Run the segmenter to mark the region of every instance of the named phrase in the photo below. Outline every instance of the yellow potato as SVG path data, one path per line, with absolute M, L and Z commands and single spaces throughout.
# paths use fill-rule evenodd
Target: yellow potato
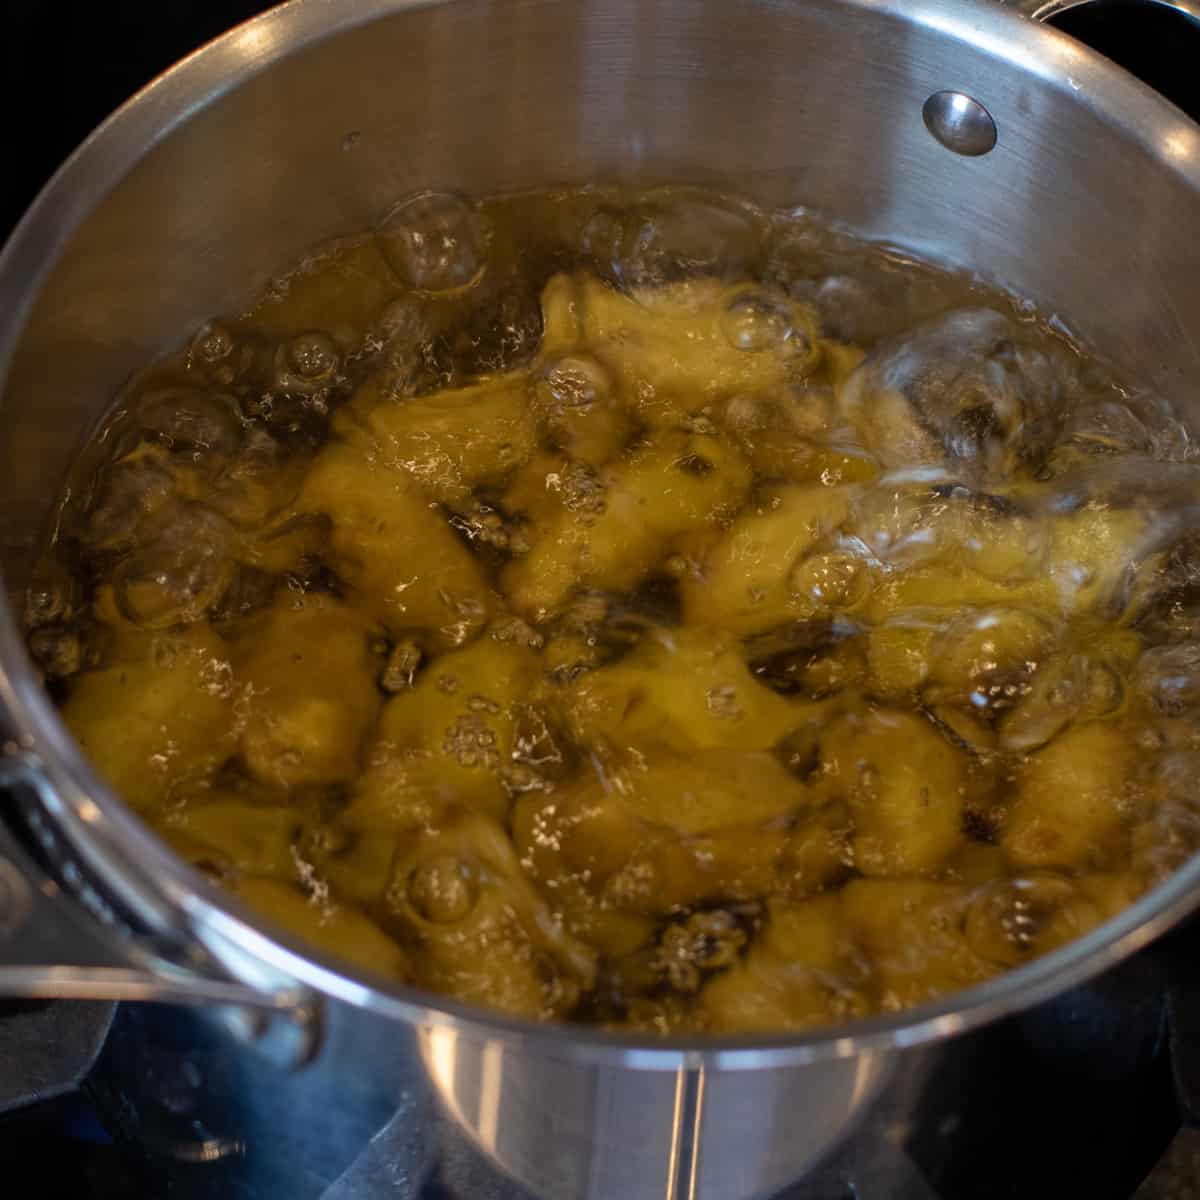
M 499 484 L 535 452 L 538 429 L 530 401 L 531 380 L 525 371 L 482 379 L 471 386 L 425 396 L 399 398 L 389 395 L 376 378 L 367 382 L 355 396 L 351 411 L 369 437 L 356 437 L 348 416 L 334 423 L 339 431 L 375 454 L 382 465 L 410 474 L 430 497 L 448 505 L 464 501 L 477 486 Z
M 297 875 L 293 848 L 303 824 L 303 814 L 299 809 L 288 806 L 265 806 L 218 801 L 208 803 L 193 802 L 178 810 L 167 810 L 160 819 L 160 831 L 184 856 L 194 860 L 215 861 L 218 866 L 247 874 L 289 879 Z
M 481 629 L 494 602 L 480 568 L 412 478 L 403 471 L 388 469 L 360 448 L 335 441 L 322 450 L 306 479 L 296 506 L 298 513 L 325 513 L 332 521 L 332 564 L 349 589 L 348 600 L 382 622 L 393 634 L 411 633 L 438 649 L 461 644 Z
M 242 631 L 234 656 L 236 673 L 250 691 L 251 700 L 240 736 L 240 750 L 247 768 L 257 779 L 283 787 L 332 784 L 355 777 L 360 768 L 362 746 L 377 718 L 382 698 L 375 683 L 382 663 L 371 647 L 379 629 L 362 615 L 324 595 L 297 596 L 290 595 Z
M 436 778 L 437 791 L 502 819 L 507 811 L 510 793 L 507 781 L 514 762 L 514 738 L 521 713 L 520 707 L 541 675 L 541 666 L 537 654 L 528 647 L 486 636 L 463 649 L 435 658 L 418 678 L 414 686 L 387 702 L 379 727 L 378 742 L 381 749 L 419 754 L 425 760 L 422 769 Z
M 1002 834 L 1002 844 L 1011 861 L 1020 867 L 1077 868 L 1104 861 L 1114 850 L 1123 826 L 1122 799 L 1129 768 L 1130 748 L 1118 727 L 1101 721 L 1074 726 L 1027 760 L 1017 773 L 1017 791 Z
M 977 890 L 967 910 L 964 928 L 969 946 L 979 957 L 1000 967 L 1011 967 L 1048 952 L 1082 935 L 1100 923 L 1103 917 L 1099 906 L 1069 880 L 1049 873 L 1030 873 L 990 883 Z
M 730 287 L 710 278 L 690 281 L 624 295 L 586 273 L 565 282 L 553 279 L 542 296 L 547 345 L 555 348 L 583 344 L 620 381 L 639 418 L 652 425 L 668 425 L 723 396 L 739 392 L 769 391 L 810 372 L 819 360 L 820 346 L 812 312 L 780 293 L 741 284 Z
M 822 786 L 846 799 L 855 823 L 853 846 L 855 866 L 864 874 L 875 877 L 896 877 L 930 874 L 941 868 L 962 845 L 961 825 L 967 780 L 963 757 L 922 718 L 897 710 L 874 710 L 864 714 L 850 713 L 834 724 L 821 741 Z
M 510 841 L 501 827 L 479 816 L 464 813 L 450 816 L 435 830 L 420 831 L 400 841 L 387 898 L 392 918 L 415 948 L 414 967 L 419 983 L 470 1001 L 488 1004 L 528 1016 L 558 1016 L 576 1000 L 582 987 L 591 985 L 595 957 L 590 950 L 563 932 L 522 872 Z
M 174 793 L 207 776 L 234 752 L 235 688 L 228 647 L 215 633 L 202 624 L 194 624 L 181 631 L 118 635 L 113 665 L 74 678 L 62 717 L 95 768 L 126 803 L 145 813 Z
M 848 928 L 870 962 L 878 993 L 877 1006 L 887 1012 L 911 1007 L 985 980 L 996 968 L 979 957 L 970 946 L 963 926 L 972 893 L 960 885 L 916 880 L 855 879 L 840 892 L 841 910 Z
M 750 483 L 750 470 L 735 450 L 711 436 L 669 431 L 655 435 L 625 458 L 609 464 L 597 476 L 597 485 L 581 491 L 572 476 L 545 475 L 543 489 L 560 493 L 561 504 L 553 514 L 534 514 L 530 551 L 509 565 L 503 575 L 503 588 L 515 610 L 539 622 L 556 613 L 573 590 L 584 585 L 620 591 L 634 586 L 666 553 L 672 539 L 716 526 L 740 507 Z
M 771 904 L 766 928 L 760 939 L 734 968 L 716 976 L 703 990 L 699 1000 L 713 1032 L 766 1032 L 782 1029 L 801 1029 L 866 1013 L 867 998 L 858 987 L 861 981 L 852 959 L 853 951 L 836 896 L 825 896 L 794 906 Z
M 685 628 L 648 632 L 633 652 L 617 662 L 582 675 L 567 695 L 567 716 L 576 735 L 585 742 L 605 738 L 617 745 L 667 744 L 681 750 L 692 748 L 768 749 L 818 711 L 815 706 L 787 700 L 755 680 L 731 637 L 705 630 Z
M 343 960 L 361 970 L 406 981 L 411 978 L 411 965 L 405 950 L 367 918 L 356 911 L 317 894 L 310 899 L 291 886 L 269 879 L 243 878 L 232 889 L 249 907 L 329 956 Z
M 538 368 L 533 389 L 533 401 L 549 442 L 571 459 L 599 467 L 615 457 L 631 440 L 637 427 L 623 400 L 619 386 L 602 364 L 587 354 L 576 353 L 550 357 Z
M 699 835 L 731 827 L 755 825 L 786 814 L 804 810 L 813 805 L 813 795 L 768 752 L 717 750 L 696 750 L 685 755 L 653 757 L 620 773 L 616 785 L 622 803 L 645 822 L 665 826 L 684 834 Z
M 761 510 L 740 517 L 711 549 L 697 573 L 682 579 L 685 618 L 691 624 L 707 624 L 745 636 L 762 632 L 791 621 L 829 615 L 854 593 L 862 595 L 853 562 L 848 556 L 847 588 L 822 591 L 815 575 L 810 588 L 796 588 L 792 570 L 845 520 L 848 512 L 847 489 L 819 486 L 781 488 Z
M 639 768 L 614 768 L 603 776 L 545 794 L 532 794 L 519 799 L 513 813 L 513 837 L 523 865 L 556 899 L 579 909 L 587 896 L 595 897 L 606 912 L 662 913 L 702 903 L 753 899 L 777 892 L 799 898 L 816 892 L 845 871 L 844 816 L 836 808 L 810 815 L 813 797 L 768 754 L 708 751 L 685 760 L 660 755 Z
M 913 609 L 870 629 L 867 651 L 868 690 L 875 696 L 894 703 L 910 700 L 928 679 L 932 668 L 932 651 L 945 617 L 937 610 Z

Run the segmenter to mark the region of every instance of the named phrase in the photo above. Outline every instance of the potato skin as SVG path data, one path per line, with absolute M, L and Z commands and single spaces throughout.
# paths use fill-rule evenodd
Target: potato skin
M 143 635 L 132 633 L 118 636 L 113 664 L 77 676 L 62 711 L 64 720 L 100 774 L 123 800 L 140 812 L 149 812 L 167 800 L 173 792 L 212 772 L 234 749 L 234 685 L 228 645 L 204 624 L 194 624 L 182 630 Z
M 1001 844 L 1012 862 L 1019 867 L 1079 868 L 1104 855 L 1122 828 L 1122 795 L 1128 771 L 1129 750 L 1117 727 L 1105 722 L 1092 722 L 1071 728 L 1029 758 L 1018 774 L 1016 795 L 1006 821 Z
M 431 500 L 408 473 L 379 464 L 366 449 L 343 442 L 331 442 L 316 458 L 295 505 L 297 514 L 325 514 L 332 522 L 330 561 L 347 588 L 348 601 L 398 636 L 411 632 L 430 647 L 442 649 L 463 643 L 480 630 L 495 603 L 478 564 L 431 505 Z
M 338 783 L 353 778 L 360 769 L 362 748 L 377 719 L 382 699 L 375 684 L 380 664 L 371 646 L 380 629 L 357 612 L 323 595 L 295 598 L 290 595 L 246 631 L 234 655 L 235 671 L 253 697 L 239 739 L 241 757 L 252 776 L 281 788 Z

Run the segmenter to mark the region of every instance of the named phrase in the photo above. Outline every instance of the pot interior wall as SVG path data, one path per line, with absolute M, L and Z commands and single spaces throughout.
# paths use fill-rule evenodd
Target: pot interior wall
M 10 591 L 18 590 L 71 456 L 133 368 L 177 343 L 208 315 L 233 308 L 313 243 L 370 225 L 398 196 L 423 185 L 481 192 L 597 178 L 695 182 L 734 187 L 773 204 L 803 204 L 864 233 L 1011 285 L 1137 375 L 1183 402 L 1200 378 L 1200 345 L 1189 322 L 1200 298 L 1200 197 L 1195 188 L 1200 130 L 1163 107 L 1160 121 L 1105 119 L 1096 102 L 1146 101 L 1067 39 L 1036 28 L 997 27 L 971 17 L 993 15 L 957 0 L 868 5 L 835 0 L 580 0 L 464 0 L 413 7 L 391 0 L 358 0 L 336 6 L 348 29 L 323 37 L 333 6 L 303 0 L 241 29 L 152 89 L 77 160 L 39 217 L 18 236 L 0 283 L 0 310 L 12 322 L 28 294 L 38 294 L 14 355 L 4 395 L 0 463 L 3 563 Z M 922 102 L 944 88 L 965 90 L 987 106 L 999 127 L 998 147 L 983 158 L 958 158 L 933 140 L 922 124 Z M 67 243 L 40 291 L 33 280 L 61 236 Z

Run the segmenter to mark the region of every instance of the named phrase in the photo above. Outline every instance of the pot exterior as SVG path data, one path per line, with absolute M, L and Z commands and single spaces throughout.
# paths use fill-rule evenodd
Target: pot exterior
M 987 5 L 955 0 L 577 0 L 462 0 L 425 4 L 397 0 L 297 1 L 232 33 L 141 95 L 62 171 L 0 259 L 0 370 L 7 364 L 0 442 L 0 545 L 8 594 L 18 597 L 71 457 L 130 373 L 215 313 L 232 309 L 316 242 L 368 227 L 401 196 L 423 186 L 479 193 L 598 179 L 705 184 L 751 194 L 767 205 L 804 205 L 865 235 L 1009 285 L 1194 417 L 1200 400 L 1200 237 L 1200 129 L 1075 44 Z M 804 1067 L 696 1054 L 669 1070 L 640 1068 L 637 1050 L 591 1062 L 532 1035 L 495 1037 L 487 1019 L 447 1018 L 400 1001 L 371 1013 L 372 991 L 292 958 L 298 975 L 328 998 L 323 1051 L 298 1079 L 343 1078 L 351 1067 L 394 1106 L 397 1080 L 419 1062 L 413 1095 L 432 1096 L 502 1166 L 544 1197 L 762 1196 L 810 1168 L 886 1097 L 915 1095 L 943 1045 L 927 1050 L 830 1049 Z M 72 833 L 92 872 L 118 874 L 125 895 L 166 890 L 180 911 L 204 914 L 195 879 L 163 854 L 94 779 L 62 730 L 28 666 L 11 613 L 0 612 L 0 691 L 16 740 L 39 756 L 65 811 L 90 803 L 89 831 Z M 943 90 L 974 97 L 995 126 L 995 148 L 956 153 L 926 127 L 926 101 Z M 1167 901 L 1148 901 L 1122 935 L 1072 959 L 1076 979 L 1127 952 L 1167 919 Z M 976 1018 L 949 1016 L 922 1036 L 959 1031 Z M 1013 984 L 996 1012 L 1029 1003 Z M 1066 985 L 1043 971 L 1039 997 Z M 1170 914 L 1188 906 L 1177 886 Z

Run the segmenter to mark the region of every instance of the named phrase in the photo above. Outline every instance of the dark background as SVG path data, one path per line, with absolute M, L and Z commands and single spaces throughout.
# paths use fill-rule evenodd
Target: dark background
M 234 25 L 275 5 L 269 0 L 0 0 L 0 85 L 6 122 L 0 141 L 0 236 L 5 236 L 37 192 L 65 157 L 113 110 L 172 63 Z

